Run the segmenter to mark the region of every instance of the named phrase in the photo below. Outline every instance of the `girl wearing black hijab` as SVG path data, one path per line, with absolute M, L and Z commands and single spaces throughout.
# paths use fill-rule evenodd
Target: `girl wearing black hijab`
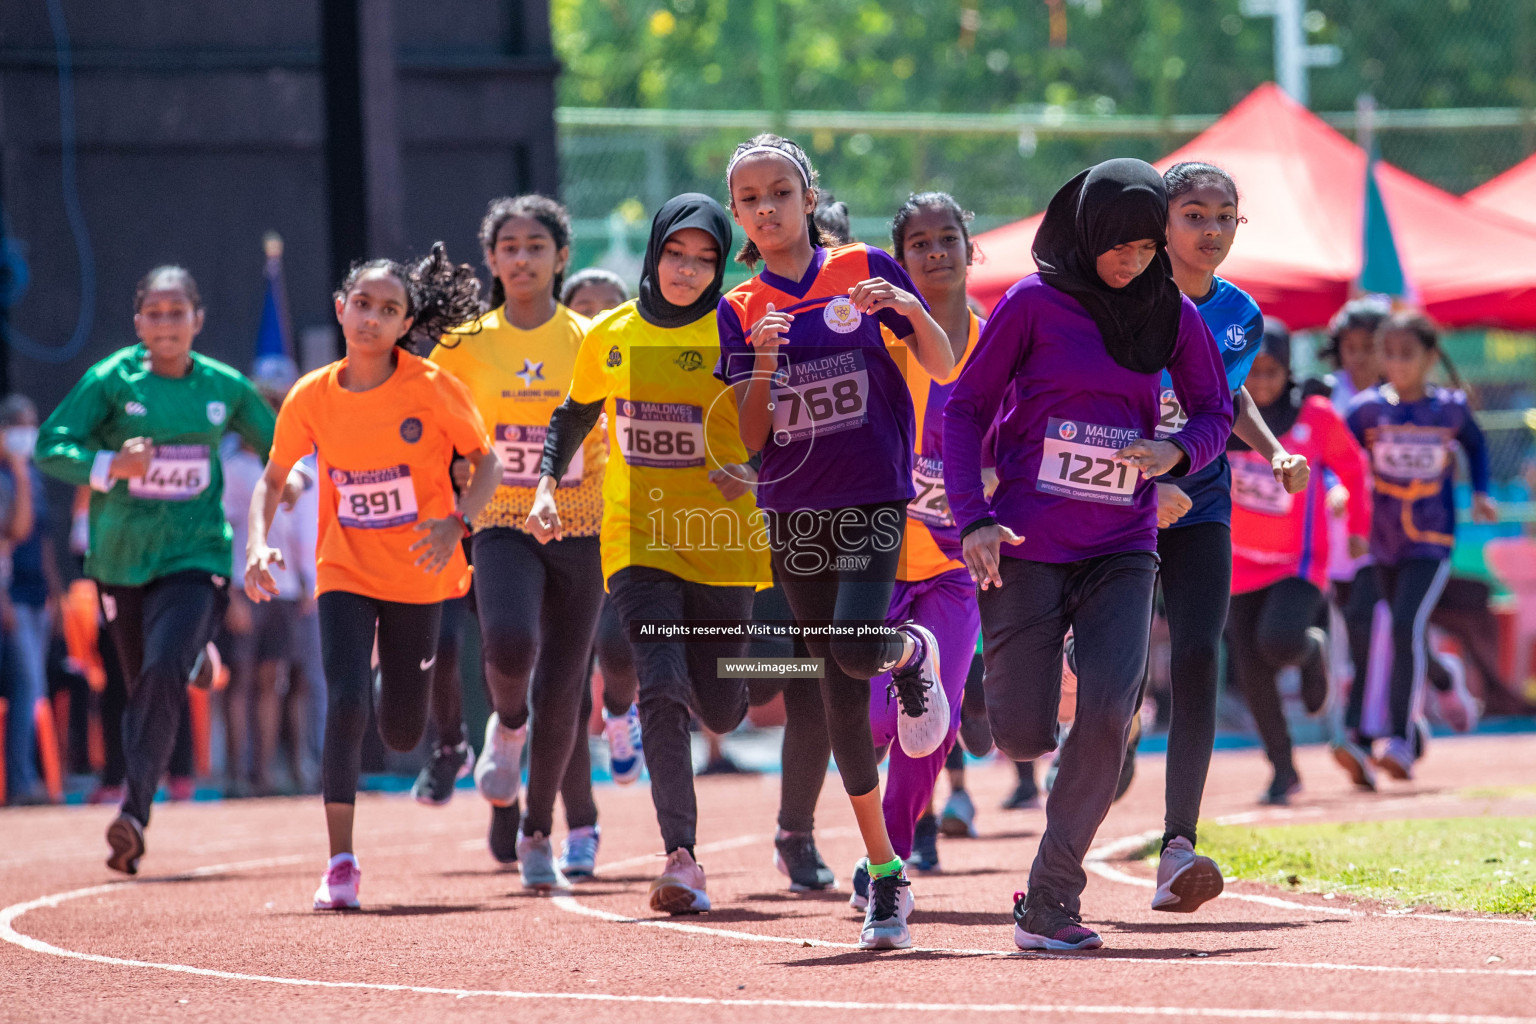
M 1064 638 L 1069 628 L 1076 634 L 1077 715 L 1062 749 L 1058 778 L 1047 803 L 1047 825 L 1024 893 L 1015 900 L 1015 942 L 1021 949 L 1097 949 L 1101 937 L 1080 923 L 1080 897 L 1087 881 L 1081 863 L 1113 799 L 1147 655 L 1156 567 L 1156 476 L 1197 470 L 1219 455 L 1232 428 L 1232 406 L 1216 345 L 1194 305 L 1176 288 L 1166 250 L 1167 197 L 1160 175 L 1142 160 L 1118 159 L 1098 165 L 1075 177 L 1052 198 L 1033 249 L 1039 271 L 1014 285 L 997 306 L 944 410 L 944 475 L 952 516 L 962 532 L 964 560 L 980 590 L 988 716 L 998 749 L 1017 762 L 1039 758 L 1055 749 Z M 1189 421 L 1174 435 L 1158 441 L 1160 375 L 1166 367 L 1185 402 Z M 998 487 L 986 498 L 981 475 L 982 439 L 995 422 Z
M 595 319 L 578 355 L 569 395 L 552 417 L 528 529 L 543 542 L 562 537 L 557 494 L 560 478 L 588 430 L 606 410 L 610 457 L 604 484 L 601 547 L 603 577 L 620 619 L 631 639 L 642 622 L 750 621 L 755 589 L 770 578 L 765 546 L 752 540 L 764 527 L 749 488 L 756 476 L 739 435 L 736 403 L 711 372 L 720 354 L 715 318 L 731 236 L 729 215 L 711 197 L 687 193 L 665 203 L 654 219 L 637 298 Z M 744 657 L 749 643 L 744 635 L 708 642 L 672 640 L 633 642 L 640 718 L 653 800 L 668 856 L 662 875 L 651 885 L 650 906 L 659 913 L 692 913 L 710 909 L 703 871 L 694 858 L 697 816 L 691 764 L 690 713 L 712 731 L 726 734 L 738 725 L 748 709 L 746 679 L 717 678 L 717 658 Z

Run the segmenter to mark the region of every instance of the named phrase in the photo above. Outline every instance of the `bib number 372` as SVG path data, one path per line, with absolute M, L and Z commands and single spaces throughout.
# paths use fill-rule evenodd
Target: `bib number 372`
M 1074 499 L 1119 505 L 1133 504 L 1138 474 L 1134 467 L 1114 460 L 1111 455 L 1140 436 L 1140 431 L 1133 428 L 1119 428 L 1051 417 L 1048 422 L 1037 480 L 1037 490 Z

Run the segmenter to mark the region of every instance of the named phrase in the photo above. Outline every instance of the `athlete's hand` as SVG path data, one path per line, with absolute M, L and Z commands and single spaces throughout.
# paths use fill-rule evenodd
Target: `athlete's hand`
M 903 315 L 912 315 L 924 309 L 920 299 L 912 293 L 898 287 L 879 277 L 863 281 L 848 290 L 850 300 L 861 313 L 871 315 L 883 309 L 891 309 Z
M 1277 482 L 1281 484 L 1288 494 L 1297 494 L 1306 489 L 1310 475 L 1310 468 L 1305 456 L 1282 452 L 1272 458 L 1272 471 Z
M 531 509 L 524 526 L 525 530 L 532 535 L 542 544 L 546 544 L 551 540 L 563 540 L 563 529 L 555 496 L 555 479 L 544 475 L 539 482 Z
M 1348 489 L 1342 484 L 1335 484 L 1327 493 L 1325 500 L 1327 511 L 1332 517 L 1339 517 L 1345 514 L 1350 496 Z
M 136 437 L 125 440 L 119 450 L 113 457 L 109 467 L 109 476 L 115 479 L 140 478 L 148 471 L 153 455 L 153 443 L 150 438 Z
M 425 572 L 433 574 L 440 573 L 447 565 L 464 534 L 463 521 L 456 517 L 419 521 L 413 529 L 416 533 L 425 534 L 410 546 L 409 551 L 420 552 L 414 564 Z
M 279 590 L 270 570 L 272 566 L 286 567 L 283 555 L 279 550 L 264 544 L 253 548 L 248 549 L 244 588 L 247 596 L 254 602 L 261 603 L 279 595 Z
M 1357 559 L 1363 557 L 1369 553 L 1369 542 L 1367 537 L 1355 535 L 1350 535 L 1347 540 L 1347 548 L 1350 559 Z
M 1185 450 L 1171 441 L 1142 438 L 1132 442 L 1115 453 L 1113 458 L 1138 470 L 1144 478 L 1149 479 L 1163 475 L 1175 468 L 1186 458 Z
M 1472 515 L 1474 522 L 1484 524 L 1492 524 L 1499 522 L 1499 514 L 1496 500 L 1486 493 L 1474 493 L 1472 504 Z
M 708 479 L 717 487 L 725 501 L 733 501 L 752 490 L 757 480 L 757 472 L 751 466 L 744 464 L 730 464 L 709 472 Z
M 777 357 L 779 345 L 783 343 L 785 334 L 794 320 L 793 314 L 776 310 L 774 304 L 769 303 L 765 315 L 753 326 L 747 342 L 757 354 L 760 366 L 766 362 L 772 362 L 771 369 L 777 367 Z
M 1159 529 L 1165 529 L 1171 526 L 1192 509 L 1192 501 L 1184 491 L 1176 485 L 1161 482 L 1156 485 L 1158 498 L 1157 519 Z
M 1009 528 L 999 525 L 987 525 L 974 530 L 966 535 L 963 542 L 963 559 L 974 583 L 983 591 L 989 586 L 1002 587 L 1002 580 L 1000 574 L 1000 545 L 1005 542 L 1014 545 L 1022 543 L 1024 538 L 1013 533 Z

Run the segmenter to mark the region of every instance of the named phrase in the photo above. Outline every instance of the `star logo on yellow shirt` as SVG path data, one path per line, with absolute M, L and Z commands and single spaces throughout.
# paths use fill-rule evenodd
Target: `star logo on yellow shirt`
M 523 381 L 525 387 L 531 388 L 535 382 L 544 381 L 543 362 L 533 362 L 525 358 L 523 369 L 515 374 Z

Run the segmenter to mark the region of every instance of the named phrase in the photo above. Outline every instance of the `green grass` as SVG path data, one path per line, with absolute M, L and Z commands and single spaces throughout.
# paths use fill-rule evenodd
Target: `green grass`
M 1444 910 L 1536 915 L 1536 817 L 1481 817 L 1265 827 L 1201 825 L 1199 851 L 1215 859 L 1226 875 L 1271 884 L 1296 891 L 1334 893 L 1410 907 L 1430 906 Z

